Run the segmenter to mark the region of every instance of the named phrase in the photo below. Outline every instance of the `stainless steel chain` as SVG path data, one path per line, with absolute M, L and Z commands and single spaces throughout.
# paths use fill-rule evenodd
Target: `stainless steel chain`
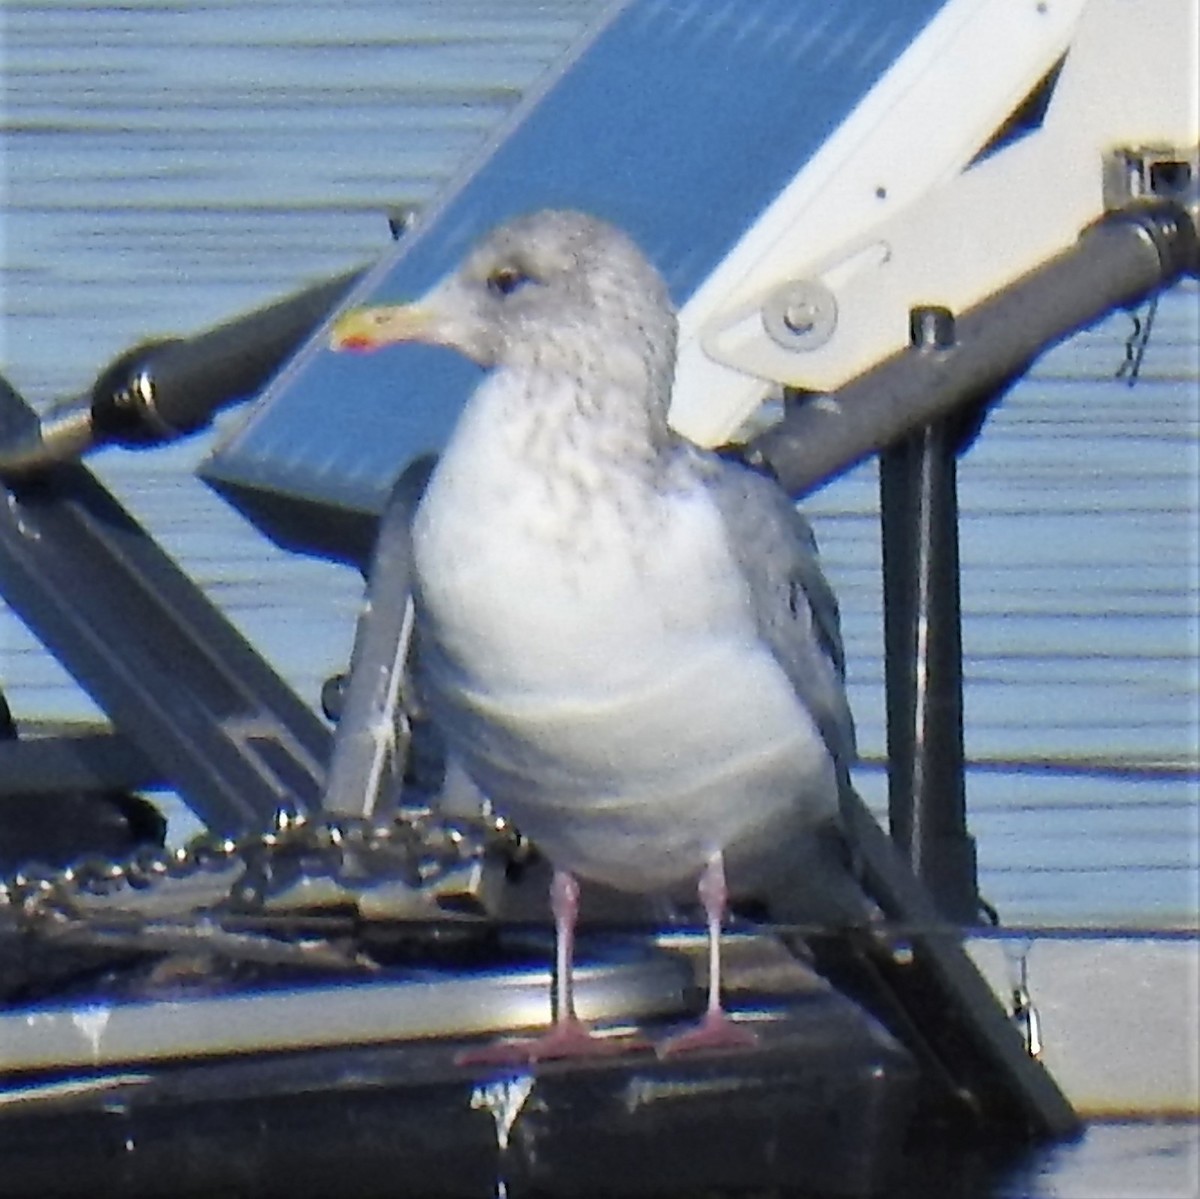
M 184 947 L 195 943 L 239 957 L 329 963 L 325 945 L 310 941 L 290 948 L 272 938 L 221 931 L 221 918 L 258 913 L 278 914 L 350 906 L 364 919 L 443 920 L 485 915 L 492 907 L 507 864 L 529 852 L 519 834 L 505 820 L 483 812 L 478 818 L 448 819 L 426 807 L 405 807 L 384 823 L 348 816 L 308 818 L 283 810 L 266 832 L 238 837 L 202 835 L 177 848 L 143 846 L 124 858 L 85 857 L 59 870 L 31 864 L 0 880 L 0 918 L 14 920 L 19 930 L 78 942 L 121 943 L 150 948 Z

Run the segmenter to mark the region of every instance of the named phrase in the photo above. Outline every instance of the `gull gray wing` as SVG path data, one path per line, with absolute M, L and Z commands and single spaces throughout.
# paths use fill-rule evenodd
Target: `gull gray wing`
M 822 572 L 812 529 L 779 486 L 750 467 L 687 447 L 722 517 L 732 554 L 746 581 L 759 634 L 813 718 L 841 773 L 850 765 L 856 752 L 853 721 L 844 690 L 845 661 L 837 600 Z

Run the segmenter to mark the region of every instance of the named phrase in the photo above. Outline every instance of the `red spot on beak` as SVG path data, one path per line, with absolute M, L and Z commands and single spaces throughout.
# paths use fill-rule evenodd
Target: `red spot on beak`
M 338 350 L 360 353 L 370 352 L 378 348 L 375 342 L 363 335 L 350 335 L 341 340 L 338 345 Z

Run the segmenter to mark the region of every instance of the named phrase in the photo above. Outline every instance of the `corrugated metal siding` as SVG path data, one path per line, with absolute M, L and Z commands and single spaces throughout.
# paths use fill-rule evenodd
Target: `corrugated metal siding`
M 386 245 L 385 206 L 429 198 L 601 5 L 597 0 L 357 0 L 336 6 L 287 0 L 96 5 L 57 0 L 5 3 L 3 369 L 20 389 L 43 400 L 84 390 L 106 360 L 145 335 L 192 330 L 380 252 Z M 1197 900 L 1197 508 L 1197 289 L 1185 285 L 1163 300 L 1138 387 L 1113 382 L 1130 322 L 1121 315 L 1055 351 L 1006 399 L 961 467 L 968 737 L 971 806 L 986 890 L 1008 921 L 1196 922 Z M 281 555 L 187 474 L 207 442 L 139 455 L 108 451 L 95 460 L 99 471 L 309 698 L 347 656 L 361 583 L 351 571 Z M 844 608 L 854 703 L 868 760 L 883 755 L 876 475 L 869 465 L 840 481 L 809 504 Z M 89 715 L 92 710 L 12 619 L 0 612 L 0 679 L 22 717 Z M 878 801 L 883 772 L 868 764 L 860 783 Z

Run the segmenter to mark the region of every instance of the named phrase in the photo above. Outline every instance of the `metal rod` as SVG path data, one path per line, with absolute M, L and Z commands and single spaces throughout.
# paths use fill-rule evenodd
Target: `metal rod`
M 194 430 L 207 424 L 217 409 L 253 396 L 314 331 L 363 273 L 360 269 L 333 278 L 184 340 L 167 343 L 110 377 L 104 376 L 93 390 L 93 424 L 97 431 L 119 439 L 152 440 Z
M 1146 204 L 1111 214 L 1084 232 L 1074 247 L 957 318 L 955 346 L 936 356 L 906 348 L 817 404 L 801 404 L 747 447 L 748 458 L 765 464 L 794 496 L 806 493 L 917 429 L 985 395 L 992 396 L 1019 375 L 1047 347 L 1116 309 L 1137 303 L 1149 293 L 1198 268 L 1197 231 L 1189 211 L 1172 204 Z
M 70 462 L 0 491 L 0 595 L 142 752 L 161 778 L 176 786 L 211 831 L 231 834 L 266 827 L 279 807 L 311 812 L 323 788 L 331 740 L 328 730 L 223 615 L 82 465 Z M 0 432 L 25 429 L 36 419 L 18 395 L 0 379 Z
M 435 462 L 428 456 L 416 459 L 400 476 L 382 516 L 354 642 L 349 679 L 341 708 L 322 805 L 323 811 L 373 818 L 387 814 L 382 810 L 399 797 L 407 756 L 409 735 L 402 703 L 402 690 L 412 632 L 411 597 L 413 583 L 412 566 L 411 522 Z
M 871 959 L 891 997 L 930 1044 L 943 1066 L 957 1079 L 964 1095 L 978 1103 L 985 1129 L 1026 1129 L 1032 1136 L 1060 1139 L 1079 1134 L 1080 1120 L 1045 1066 L 1031 1057 L 1018 1030 L 966 952 L 960 935 L 944 919 L 861 799 L 851 791 L 843 808 L 850 838 L 860 849 L 867 888 L 896 926 L 908 929 L 912 956 L 875 954 Z
M 56 462 L 74 460 L 94 446 L 116 442 L 134 445 L 155 444 L 193 432 L 208 424 L 218 409 L 254 396 L 364 274 L 361 269 L 345 273 L 193 336 L 143 344 L 119 356 L 100 376 L 88 395 L 59 404 L 23 431 L 23 435 L 0 445 L 0 477 L 34 473 Z
M 132 738 L 123 733 L 92 727 L 81 730 L 22 738 L 0 736 L 0 799 L 16 796 L 37 797 L 71 791 L 85 792 L 130 791 L 163 785 L 165 780 Z
M 956 460 L 961 440 L 957 422 L 942 419 L 885 451 L 880 460 L 889 798 L 891 836 L 910 859 L 914 874 L 927 886 L 941 914 L 962 924 L 976 922 L 978 910 L 975 846 L 967 830 L 963 725 L 962 661 Z M 913 343 L 930 353 L 944 353 L 952 343 L 954 322 L 946 310 L 920 309 L 913 312 Z

